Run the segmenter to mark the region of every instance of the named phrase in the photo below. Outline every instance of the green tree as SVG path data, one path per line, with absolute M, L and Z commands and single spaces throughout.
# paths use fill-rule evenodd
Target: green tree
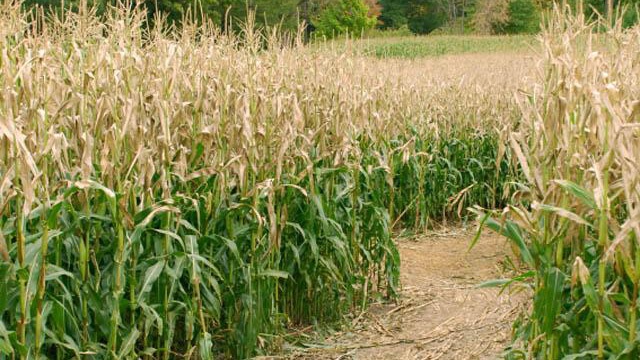
M 472 21 L 472 25 L 476 33 L 483 34 L 490 34 L 499 33 L 504 26 L 509 20 L 509 0 L 476 0 Z
M 616 12 L 624 9 L 622 15 L 623 27 L 630 27 L 638 23 L 640 15 L 638 12 L 638 8 L 640 5 L 640 0 L 613 0 L 609 2 L 608 0 L 568 0 L 568 2 L 574 10 L 580 9 L 579 4 L 582 3 L 582 6 L 585 16 L 592 19 L 596 19 L 600 17 L 607 18 L 609 9 L 611 5 L 615 16 Z M 552 3 L 541 0 L 537 0 L 538 4 L 544 9 L 550 8 Z
M 541 17 L 541 9 L 537 3 L 538 0 L 477 0 L 475 4 L 475 12 L 473 18 L 473 25 L 476 32 L 487 34 L 499 34 L 534 33 L 539 30 Z
M 256 18 L 259 23 L 271 26 L 279 23 L 283 29 L 293 31 L 297 30 L 300 20 L 299 15 L 299 0 L 281 0 L 277 1 L 269 0 L 256 0 L 255 3 Z
M 509 19 L 504 26 L 503 31 L 510 34 L 523 33 L 534 33 L 539 30 L 540 20 L 540 12 L 539 10 L 532 0 L 511 0 L 509 4 Z
M 369 10 L 366 4 L 361 0 L 337 0 L 326 7 L 313 22 L 317 35 L 327 37 L 331 37 L 346 33 L 353 33 L 357 34 L 367 29 L 373 28 L 377 22 L 376 18 L 369 16 Z
M 42 7 L 46 11 L 58 11 L 62 10 L 63 2 L 60 0 L 25 0 L 21 3 L 24 9 L 31 9 L 36 6 Z M 107 6 L 112 3 L 110 0 L 87 0 L 86 5 L 90 8 L 95 7 L 99 15 L 103 14 Z M 64 4 L 65 9 L 71 9 L 75 11 L 79 11 L 80 1 L 76 0 L 66 0 Z
M 271 0 L 244 0 L 238 4 L 233 4 L 228 15 L 234 20 L 234 29 L 238 30 L 243 27 L 249 13 L 252 12 L 255 14 L 256 25 L 262 27 L 280 26 L 284 31 L 295 31 L 301 19 L 300 18 L 299 6 L 301 1 L 297 0 L 281 0 L 277 1 Z
M 226 8 L 240 2 L 239 0 L 235 1 L 231 0 L 149 0 L 145 0 L 144 3 L 152 17 L 156 12 L 160 12 L 166 15 L 169 22 L 181 22 L 185 16 L 189 15 L 193 16 L 197 19 L 205 17 L 219 24 L 222 23 Z M 194 4 L 196 6 L 194 10 Z
M 413 32 L 419 34 L 427 34 L 435 30 L 443 25 L 447 22 L 447 13 L 443 11 L 442 7 L 438 4 L 437 0 L 408 0 L 407 16 L 409 29 Z
M 380 3 L 382 7 L 382 13 L 380 17 L 381 23 L 382 21 L 381 27 L 384 29 L 397 29 L 408 24 L 407 14 L 408 4 L 407 0 L 381 0 Z
M 640 0 L 617 0 L 610 3 L 606 0 L 585 0 L 585 11 L 586 15 L 594 18 L 600 16 L 606 17 L 609 10 L 608 7 L 612 5 L 614 14 L 617 8 L 623 7 L 627 8 L 623 15 L 623 27 L 629 27 L 638 23 L 638 6 L 640 6 Z
M 420 34 L 424 34 L 429 33 L 445 24 L 448 19 L 448 11 L 458 5 L 454 0 L 450 3 L 446 0 L 381 0 L 382 12 L 380 19 L 382 22 L 382 28 L 398 28 L 407 25 L 412 32 Z
M 207 18 L 223 26 L 224 24 L 224 16 L 227 8 L 233 7 L 244 6 L 245 0 L 144 0 L 143 4 L 147 9 L 151 19 L 155 13 L 159 12 L 165 15 L 170 23 L 179 23 L 184 17 L 188 15 L 192 16 L 196 19 Z M 37 6 L 41 6 L 46 10 L 57 11 L 61 9 L 63 4 L 62 0 L 25 0 L 22 5 L 27 9 Z M 111 5 L 117 5 L 117 0 L 87 0 L 87 6 L 96 8 L 99 16 Z M 80 4 L 80 0 L 64 0 L 64 7 L 73 10 L 78 10 Z
M 626 28 L 633 26 L 639 23 L 640 17 L 640 4 L 636 3 L 635 6 L 629 6 L 623 17 L 623 26 Z

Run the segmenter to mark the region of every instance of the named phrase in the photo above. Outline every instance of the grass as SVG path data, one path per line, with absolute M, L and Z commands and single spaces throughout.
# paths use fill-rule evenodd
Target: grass
M 431 36 L 397 37 L 388 38 L 368 39 L 361 40 L 360 46 L 365 53 L 381 58 L 404 58 L 411 59 L 449 55 L 476 53 L 519 52 L 527 52 L 536 47 L 537 43 L 535 36 L 529 35 L 497 36 L 453 35 L 435 35 Z

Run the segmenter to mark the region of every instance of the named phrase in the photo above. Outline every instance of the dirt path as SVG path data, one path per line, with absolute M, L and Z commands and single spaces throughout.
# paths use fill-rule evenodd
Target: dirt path
M 475 248 L 468 254 L 467 249 L 474 233 L 468 230 L 454 229 L 446 232 L 427 235 L 399 241 L 402 260 L 402 296 L 397 304 L 375 305 L 365 314 L 357 318 L 350 331 L 337 334 L 327 341 L 327 346 L 305 353 L 304 359 L 394 359 L 498 359 L 510 339 L 511 323 L 522 307 L 522 301 L 507 295 L 499 296 L 498 289 L 479 289 L 476 285 L 485 281 L 501 277 L 501 262 L 509 248 L 503 239 L 493 234 L 485 233 Z

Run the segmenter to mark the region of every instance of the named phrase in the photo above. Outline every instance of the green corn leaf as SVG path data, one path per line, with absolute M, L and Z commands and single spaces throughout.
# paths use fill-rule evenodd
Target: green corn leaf
M 138 329 L 133 329 L 127 336 L 123 341 L 120 347 L 118 354 L 118 359 L 124 359 L 128 357 L 133 352 L 136 342 L 139 337 L 141 333 Z
M 629 336 L 629 332 L 627 327 L 619 321 L 613 317 L 606 314 L 602 315 L 606 325 L 605 330 L 605 334 L 604 336 L 607 342 L 613 353 L 619 354 L 623 352 L 625 348 L 629 345 L 627 340 Z
M 480 283 L 482 284 L 477 285 L 478 288 L 487 288 L 502 287 L 512 282 L 512 280 L 510 279 L 493 279 L 495 280 L 490 280 Z
M 207 332 L 201 334 L 199 339 L 198 344 L 200 359 L 213 359 L 212 348 L 213 347 L 211 334 Z
M 542 329 L 547 335 L 551 335 L 554 328 L 556 319 L 559 313 L 562 302 L 563 289 L 567 278 L 565 274 L 557 268 L 553 267 L 546 270 L 544 277 L 544 284 L 541 290 L 536 296 L 536 302 L 541 310 L 542 322 Z
M 139 305 L 146 317 L 145 324 L 145 329 L 149 330 L 154 323 L 157 328 L 159 334 L 162 335 L 163 333 L 163 329 L 164 323 L 162 319 L 156 310 L 152 307 L 144 303 L 139 303 Z
M 59 339 L 58 335 L 49 329 L 45 329 L 45 333 L 49 341 L 54 344 L 63 348 L 70 350 L 74 353 L 76 357 L 80 358 L 81 357 L 80 353 L 81 351 L 79 346 L 73 338 L 67 334 L 63 334 L 61 339 Z
M 561 360 L 584 360 L 596 358 L 597 354 L 598 356 L 598 351 L 596 350 L 590 350 L 578 353 L 564 356 Z
M 214 264 L 204 257 L 200 255 L 195 254 L 191 254 L 189 255 L 188 255 L 191 260 L 203 264 L 213 272 L 217 277 L 222 278 L 222 275 L 220 271 Z
M 506 237 L 516 245 L 520 251 L 520 255 L 523 261 L 530 267 L 535 267 L 535 263 L 519 227 L 514 222 L 507 220 L 504 225 L 494 219 L 495 218 L 490 217 L 486 221 L 486 225 L 492 230 Z
M 85 180 L 83 181 L 79 181 L 74 184 L 77 188 L 82 189 L 88 189 L 86 188 L 97 190 L 103 193 L 107 197 L 110 208 L 113 216 L 116 212 L 116 195 L 114 191 L 95 181 L 91 180 Z
M 302 266 L 300 252 L 295 244 L 288 242 L 286 245 L 286 246 L 291 252 L 295 261 L 295 263 L 298 267 Z
M 13 353 L 13 348 L 9 340 L 4 338 L 0 338 L 0 354 L 8 355 L 12 355 Z
M 561 186 L 565 190 L 580 200 L 584 204 L 591 209 L 596 210 L 597 208 L 597 204 L 592 194 L 584 188 L 575 183 L 568 180 L 554 180 L 554 182 Z
M 259 273 L 259 276 L 264 277 L 272 277 L 286 279 L 290 276 L 289 275 L 288 273 L 284 271 L 267 269 L 268 270 L 264 270 Z
M 593 284 L 590 279 L 587 281 L 581 281 L 583 291 L 584 293 L 587 304 L 591 310 L 595 313 L 600 313 L 599 307 L 598 294 Z
M 292 222 L 287 222 L 286 225 L 293 228 L 294 229 L 300 234 L 303 239 L 306 238 L 306 233 L 305 231 L 300 224 Z
M 576 214 L 568 210 L 558 207 L 550 205 L 544 204 L 532 204 L 532 208 L 538 209 L 544 211 L 553 213 L 559 216 L 570 220 L 581 225 L 588 226 L 592 228 L 595 227 L 583 218 Z
M 160 261 L 155 264 L 149 267 L 146 271 L 138 293 L 138 301 L 144 298 L 151 289 L 153 285 L 157 280 L 162 272 L 165 266 L 165 261 Z
M 52 281 L 64 276 L 71 278 L 73 278 L 74 274 L 59 267 L 51 264 L 47 264 L 47 267 L 45 279 L 47 281 Z
M 3 321 L 0 318 L 0 354 L 9 355 L 13 354 L 13 348 L 11 345 L 10 337 L 11 333 L 7 330 L 5 325 Z
M 310 197 L 313 203 L 318 214 L 318 218 L 326 227 L 327 223 L 328 217 L 326 216 L 324 207 L 321 198 L 316 194 L 312 194 Z
M 313 233 L 309 233 L 306 239 L 306 243 L 308 244 L 315 259 L 317 259 L 320 257 L 319 252 L 319 248 L 317 244 L 317 240 L 315 234 Z
M 168 230 L 160 229 L 152 229 L 152 231 L 169 237 L 179 242 L 182 242 L 182 238 L 176 233 L 172 231 Z
M 199 231 L 189 222 L 184 219 L 180 219 L 179 222 L 181 226 L 191 231 L 199 236 L 201 235 L 200 231 Z
M 526 281 L 535 277 L 536 273 L 535 271 L 529 271 L 522 274 L 509 279 L 496 279 L 487 281 L 477 285 L 478 288 L 482 288 L 501 287 L 504 289 L 510 285 L 514 283 L 526 283 Z
M 487 221 L 491 216 L 489 212 L 483 213 L 478 209 L 473 208 L 469 208 L 469 211 L 475 212 L 476 214 L 480 216 L 481 214 L 481 218 L 479 222 L 478 229 L 471 242 L 469 246 L 467 251 L 471 251 L 475 246 L 480 238 L 482 234 L 483 229 Z
M 227 238 L 222 236 L 216 235 L 217 238 L 221 239 L 226 247 L 231 253 L 238 264 L 242 264 L 243 262 L 242 258 L 239 251 L 236 243 L 230 239 Z

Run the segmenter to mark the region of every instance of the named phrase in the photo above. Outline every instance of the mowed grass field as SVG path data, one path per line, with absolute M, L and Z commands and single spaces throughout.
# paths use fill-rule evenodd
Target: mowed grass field
M 539 47 L 535 35 L 489 36 L 467 35 L 434 35 L 428 36 L 398 37 L 365 39 L 360 41 L 359 48 L 366 53 L 381 58 L 406 58 L 411 59 L 436 57 L 446 55 L 452 55 L 474 53 L 529 53 Z
M 517 324 L 516 335 L 526 346 L 512 350 L 513 356 L 535 356 L 636 354 L 638 259 L 636 212 L 639 182 L 633 155 L 638 153 L 638 29 L 609 31 L 611 50 L 592 46 L 594 26 L 559 11 L 542 34 L 539 53 L 527 51 L 529 38 L 428 37 L 393 40 L 360 41 L 311 47 L 271 33 L 248 30 L 241 35 L 223 34 L 213 26 L 187 24 L 179 30 L 147 29 L 142 9 L 114 9 L 103 18 L 68 13 L 56 22 L 30 18 L 16 5 L 4 3 L 0 23 L 2 99 L 0 109 L 0 358 L 69 358 L 245 358 L 278 352 L 297 339 L 293 328 L 340 322 L 346 315 L 366 309 L 372 298 L 392 299 L 398 294 L 400 261 L 393 229 L 422 231 L 448 219 L 468 219 L 475 211 L 483 224 L 511 239 L 521 259 L 512 262 L 522 274 L 510 281 L 535 290 L 533 310 Z
M 365 35 L 361 37 L 341 38 L 336 40 L 326 41 L 318 40 L 309 47 L 325 51 L 343 51 L 353 52 L 363 56 L 375 57 L 381 59 L 430 59 L 445 56 L 468 54 L 514 54 L 529 55 L 540 50 L 536 35 L 504 35 L 500 36 L 462 35 L 436 35 L 414 36 L 409 35 L 397 36 Z

